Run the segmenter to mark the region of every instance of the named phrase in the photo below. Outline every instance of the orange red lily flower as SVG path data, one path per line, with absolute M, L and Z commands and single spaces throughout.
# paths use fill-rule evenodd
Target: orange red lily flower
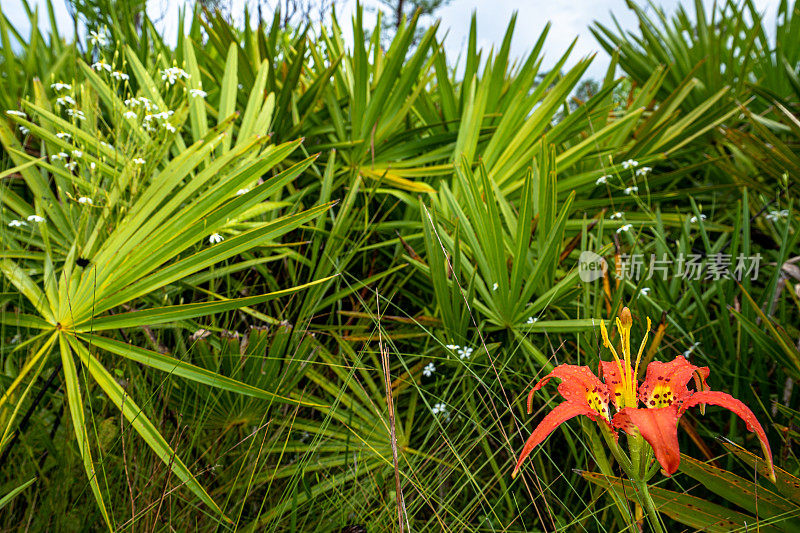
M 531 414 L 533 394 L 553 378 L 559 378 L 558 391 L 566 401 L 555 407 L 540 423 L 525 443 L 512 476 L 516 476 L 522 464 L 533 449 L 561 424 L 577 416 L 584 415 L 608 428 L 616 439 L 618 429 L 632 435 L 640 434 L 650 445 L 665 474 L 669 476 L 679 469 L 680 456 L 677 430 L 679 417 L 693 406 L 710 404 L 726 408 L 738 415 L 746 424 L 748 430 L 757 434 L 774 479 L 772 455 L 765 432 L 753 413 L 745 404 L 726 393 L 709 390 L 706 381 L 710 373 L 709 368 L 692 365 L 682 355 L 667 363 L 653 361 L 648 365 L 644 381 L 639 385 L 636 377 L 640 360 L 647 338 L 647 333 L 637 353 L 635 365 L 631 365 L 630 335 L 632 320 L 630 312 L 626 306 L 616 321 L 621 340 L 622 357 L 619 357 L 608 337 L 605 324 L 600 322 L 604 344 L 614 356 L 614 361 L 601 361 L 598 370 L 603 382 L 586 366 L 561 364 L 536 384 L 528 395 L 527 410 Z M 695 391 L 686 387 L 693 378 L 695 382 Z M 612 417 L 610 409 L 612 405 L 616 410 Z

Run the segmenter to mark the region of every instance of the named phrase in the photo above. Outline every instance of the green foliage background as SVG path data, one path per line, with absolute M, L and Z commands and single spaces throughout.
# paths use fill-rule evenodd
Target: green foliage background
M 523 401 L 530 387 L 556 363 L 596 365 L 602 355 L 597 322 L 628 304 L 637 320 L 633 337 L 641 338 L 645 315 L 654 318 L 656 345 L 648 356 L 666 360 L 682 353 L 712 370 L 712 385 L 747 402 L 766 428 L 780 467 L 779 486 L 752 476 L 760 464 L 744 450 L 757 446 L 738 418 L 714 410 L 681 418 L 683 452 L 682 473 L 657 481 L 665 524 L 711 531 L 747 530 L 796 531 L 800 499 L 791 488 L 799 467 L 793 448 L 800 370 L 800 275 L 796 199 L 800 166 L 800 50 L 784 43 L 800 42 L 799 6 L 781 2 L 774 34 L 750 2 L 723 4 L 706 14 L 698 0 L 695 13 L 651 16 L 632 3 L 641 25 L 638 35 L 597 25 L 592 30 L 612 58 L 606 78 L 592 85 L 582 82 L 591 57 L 566 68 L 570 49 L 547 72 L 541 68 L 547 28 L 525 58 L 509 57 L 516 19 L 495 51 L 476 49 L 476 19 L 459 65 L 445 54 L 438 24 L 419 31 L 417 17 L 402 20 L 390 41 L 383 43 L 381 27 L 365 28 L 360 8 L 349 23 L 285 29 L 280 18 L 243 28 L 199 7 L 182 20 L 176 46 L 163 41 L 152 21 L 136 10 L 107 10 L 95 30 L 106 36 L 71 41 L 38 29 L 42 14 L 28 9 L 33 34 L 23 35 L 0 15 L 0 105 L 8 112 L 0 122 L 0 226 L 2 286 L 0 294 L 0 527 L 4 530 L 336 531 L 358 523 L 373 531 L 617 531 L 637 528 L 637 505 L 591 424 L 574 421 L 553 434 L 515 481 L 509 477 L 517 452 L 552 400 L 546 391 L 536 397 L 534 416 L 526 416 Z M 578 255 L 595 250 L 613 266 L 624 254 L 654 254 L 677 263 L 680 256 L 761 256 L 757 279 L 621 279 L 611 270 L 604 279 L 584 284 L 578 276 Z M 755 508 L 740 496 L 743 486 L 766 501 Z

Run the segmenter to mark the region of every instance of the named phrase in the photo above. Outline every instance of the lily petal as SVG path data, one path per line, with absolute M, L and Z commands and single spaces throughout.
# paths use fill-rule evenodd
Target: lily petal
M 567 401 L 557 406 L 545 416 L 527 440 L 525 444 L 512 474 L 512 478 L 516 476 L 522 463 L 536 446 L 540 443 L 561 424 L 579 415 L 585 415 L 595 419 L 598 413 L 590 408 L 574 402 Z
M 631 434 L 637 429 L 654 450 L 655 456 L 666 474 L 670 476 L 678 469 L 680 461 L 679 443 L 677 436 L 678 412 L 677 405 L 653 409 L 625 408 L 614 416 L 613 425 Z
M 532 401 L 534 393 L 546 384 L 553 377 L 563 380 L 558 387 L 559 393 L 568 401 L 588 404 L 587 394 L 596 393 L 600 402 L 604 402 L 607 410 L 608 398 L 608 389 L 591 371 L 587 366 L 582 366 L 563 364 L 558 366 L 533 387 L 528 396 L 527 403 L 527 413 L 532 413 Z
M 692 394 L 680 407 L 679 416 L 689 408 L 695 405 L 702 404 L 709 404 L 723 407 L 737 414 L 746 424 L 748 430 L 756 433 L 760 441 L 764 455 L 769 464 L 771 474 L 771 480 L 775 480 L 773 459 L 771 449 L 768 441 L 765 432 L 752 411 L 742 402 L 733 397 L 729 394 L 717 391 L 703 391 Z
M 666 363 L 654 361 L 648 365 L 645 379 L 639 389 L 640 400 L 649 408 L 658 408 L 680 403 L 689 396 L 690 392 L 686 385 L 694 377 L 698 391 L 707 389 L 706 380 L 710 372 L 708 367 L 698 367 L 689 363 L 684 357 L 678 356 L 673 361 Z

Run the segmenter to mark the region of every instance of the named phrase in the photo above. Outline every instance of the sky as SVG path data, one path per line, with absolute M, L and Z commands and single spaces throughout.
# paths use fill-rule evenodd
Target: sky
M 477 13 L 478 46 L 488 49 L 501 43 L 513 12 L 518 13 L 512 48 L 512 58 L 523 58 L 533 46 L 549 20 L 552 25 L 544 50 L 546 67 L 555 63 L 574 39 L 578 40 L 567 64 L 568 67 L 587 55 L 599 52 L 586 75 L 598 79 L 604 76 L 609 60 L 588 29 L 595 20 L 608 26 L 612 25 L 612 13 L 624 29 L 636 31 L 636 19 L 626 5 L 625 0 L 453 0 L 436 14 L 441 20 L 440 33 L 447 33 L 445 44 L 448 57 L 455 59 L 466 46 L 472 12 Z M 186 0 L 148 0 L 148 13 L 155 19 L 159 19 L 166 36 L 174 38 L 178 15 L 178 6 L 184 4 Z M 2 0 L 3 11 L 15 26 L 22 30 L 27 26 L 21 0 Z M 779 0 L 755 0 L 756 8 L 767 15 L 766 28 L 774 27 L 775 15 Z M 356 0 L 339 0 L 339 20 L 345 30 L 349 34 L 349 21 L 356 5 Z M 694 2 L 687 0 L 656 0 L 655 3 L 663 8 L 667 14 L 673 13 L 678 5 L 683 4 L 690 13 L 694 13 Z M 63 32 L 70 35 L 71 29 L 64 0 L 53 0 L 58 20 L 64 20 Z M 255 5 L 255 0 L 231 0 L 231 13 L 242 13 L 245 4 Z M 43 16 L 46 12 L 45 0 L 28 0 L 33 5 L 39 5 Z M 714 0 L 702 0 L 708 11 Z M 375 0 L 365 0 L 365 6 L 375 6 Z M 364 16 L 370 25 L 375 15 Z

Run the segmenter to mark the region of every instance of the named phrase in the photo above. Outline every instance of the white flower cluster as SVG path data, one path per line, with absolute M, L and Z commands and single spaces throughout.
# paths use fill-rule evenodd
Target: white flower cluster
M 56 104 L 61 106 L 63 107 L 72 106 L 76 105 L 76 102 L 73 97 L 72 97 L 68 95 L 62 95 L 56 99 Z
M 146 97 L 142 96 L 140 97 L 134 97 L 124 100 L 124 104 L 128 107 L 135 107 L 140 106 L 144 108 L 147 112 L 154 111 L 152 110 L 158 111 L 158 105 L 154 103 Z
M 175 111 L 169 110 L 151 114 L 149 113 L 144 116 L 143 123 L 143 127 L 148 131 L 155 131 L 156 125 L 152 122 L 155 120 L 162 120 L 161 126 L 168 131 L 174 133 L 176 130 L 175 126 L 168 122 L 169 117 L 173 115 Z
M 690 224 L 691 222 L 693 224 L 698 223 L 698 221 L 706 220 L 706 218 L 707 218 L 705 214 L 700 214 L 699 220 L 697 216 L 692 216 L 690 219 Z
M 632 187 L 628 187 L 624 190 L 624 194 L 626 195 L 630 195 L 634 193 L 638 193 L 639 188 L 637 187 L 639 186 L 630 186 Z
M 440 416 L 444 418 L 449 418 L 449 412 L 447 408 L 446 404 L 440 402 L 435 404 L 431 409 L 431 413 L 435 416 Z
M 55 90 L 57 92 L 68 90 L 72 90 L 72 85 L 61 82 L 56 82 L 52 84 L 51 85 L 51 89 Z
M 604 175 L 596 179 L 596 185 L 605 184 L 609 181 L 607 180 L 612 176 L 608 175 Z
M 627 169 L 636 167 L 639 165 L 638 161 L 631 159 L 629 159 L 624 161 L 623 160 L 622 165 L 623 169 Z
M 764 216 L 766 219 L 774 222 L 782 218 L 788 218 L 789 214 L 789 210 L 784 210 L 776 211 L 778 210 L 773 210 Z
M 445 346 L 450 350 L 456 351 L 456 352 L 460 359 L 469 359 L 474 350 L 473 348 L 466 346 L 462 347 L 457 345 L 451 345 L 453 344 Z
M 216 244 L 221 242 L 224 241 L 224 237 L 218 233 L 215 232 L 209 236 L 209 242 L 212 244 Z
M 93 205 L 93 202 L 91 198 L 84 196 L 82 196 L 77 199 L 78 203 L 85 205 Z
M 16 220 L 14 220 L 10 221 L 8 225 L 10 227 L 18 227 L 27 226 L 27 223 L 23 221 L 14 219 Z
M 90 43 L 94 46 L 104 47 L 108 45 L 110 41 L 110 37 L 105 29 L 95 30 L 90 31 Z
M 190 89 L 189 92 L 190 96 L 194 98 L 205 98 L 207 95 L 207 93 L 201 89 Z
M 619 211 L 614 213 L 608 217 L 612 220 L 618 219 L 622 219 L 624 216 L 624 212 L 619 212 Z
M 86 118 L 84 113 L 80 110 L 69 108 L 71 109 L 67 109 L 67 114 L 70 116 L 82 121 Z M 73 103 L 74 105 L 74 101 L 73 99 Z
M 617 233 L 627 232 L 633 228 L 633 225 L 629 223 L 627 224 L 626 224 L 617 229 L 616 232 Z
M 638 176 L 643 177 L 652 172 L 652 168 L 650 167 L 645 167 L 647 166 L 639 168 L 635 171 L 635 175 Z
M 173 85 L 177 80 L 182 78 L 187 79 L 191 76 L 182 69 L 178 67 L 169 67 L 161 72 L 162 76 L 162 80 L 167 81 L 169 85 Z
M 534 324 L 539 320 L 538 317 L 529 316 L 526 322 L 526 323 L 530 325 Z
M 111 77 L 120 81 L 126 81 L 130 79 L 128 74 L 124 73 L 120 71 L 114 71 L 111 73 Z
M 430 377 L 435 373 L 436 369 L 435 365 L 431 362 L 432 363 L 429 363 L 424 367 L 422 372 L 425 377 Z
M 108 63 L 101 59 L 91 65 L 91 68 L 96 71 L 100 72 L 100 71 L 104 70 L 108 72 L 112 72 L 112 66 Z

